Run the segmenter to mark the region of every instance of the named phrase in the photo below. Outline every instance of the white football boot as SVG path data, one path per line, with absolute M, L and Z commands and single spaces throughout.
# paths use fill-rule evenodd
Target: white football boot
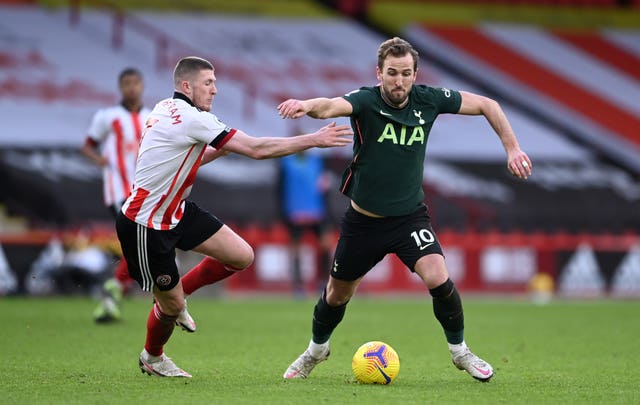
M 178 316 L 175 323 L 179 326 L 184 330 L 190 333 L 196 332 L 196 324 L 194 320 L 189 313 L 187 309 L 187 302 L 185 298 L 185 306 Z
M 174 362 L 168 357 L 164 353 L 160 356 L 152 356 L 145 350 L 143 350 L 139 358 L 139 366 L 142 372 L 150 375 L 154 375 L 162 377 L 177 377 L 190 378 L 193 376 L 176 366 Z
M 288 368 L 282 377 L 286 379 L 307 378 L 316 365 L 323 361 L 327 360 L 330 354 L 328 347 L 326 353 L 319 358 L 313 357 L 308 349 L 297 358 Z
M 458 369 L 467 371 L 472 377 L 480 381 L 485 382 L 489 380 L 494 374 L 492 366 L 474 354 L 466 347 L 461 352 L 452 354 L 452 362 Z

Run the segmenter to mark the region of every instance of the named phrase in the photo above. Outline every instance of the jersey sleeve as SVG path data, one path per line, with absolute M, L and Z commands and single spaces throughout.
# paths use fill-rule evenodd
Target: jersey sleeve
M 191 126 L 189 136 L 196 141 L 208 144 L 217 149 L 222 148 L 233 136 L 236 132 L 236 129 L 231 128 L 218 119 L 215 115 L 207 112 L 201 112 Z
M 367 88 L 359 88 L 361 89 L 354 90 L 344 95 L 343 98 L 351 104 L 353 110 L 352 115 L 355 116 L 359 115 L 365 102 L 369 97 L 369 92 L 365 90 Z
M 455 90 L 451 90 L 446 88 L 431 88 L 431 93 L 433 101 L 438 109 L 439 113 L 451 113 L 455 114 L 459 112 L 461 105 L 461 96 L 459 92 Z
M 98 110 L 94 115 L 91 122 L 86 134 L 88 138 L 89 138 L 97 144 L 101 144 L 107 137 L 109 133 L 109 126 L 107 122 L 104 110 Z

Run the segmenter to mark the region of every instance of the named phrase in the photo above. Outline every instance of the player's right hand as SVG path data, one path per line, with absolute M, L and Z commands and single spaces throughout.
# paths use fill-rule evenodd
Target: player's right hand
M 277 106 L 279 114 L 283 119 L 290 118 L 294 119 L 299 118 L 307 114 L 308 110 L 305 104 L 301 100 L 293 99 L 288 99 L 282 103 Z
M 352 141 L 353 132 L 349 126 L 345 125 L 337 126 L 335 122 L 333 122 L 328 125 L 321 128 L 313 134 L 317 143 L 316 147 L 323 148 L 344 146 L 350 144 Z
M 526 179 L 531 176 L 532 172 L 533 164 L 527 154 L 518 148 L 513 149 L 515 150 L 510 150 L 507 154 L 507 166 L 510 172 L 515 176 L 521 179 L 527 180 Z

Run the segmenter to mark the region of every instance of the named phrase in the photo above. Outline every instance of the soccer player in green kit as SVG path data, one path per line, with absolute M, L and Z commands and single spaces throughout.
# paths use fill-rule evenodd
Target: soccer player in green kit
M 396 254 L 409 269 L 420 276 L 433 299 L 433 310 L 444 331 L 454 365 L 479 380 L 488 381 L 494 374 L 492 366 L 471 352 L 465 343 L 463 310 L 459 293 L 449 277 L 441 247 L 431 226 L 422 188 L 422 178 L 426 144 L 430 130 L 438 114 L 447 113 L 484 116 L 496 132 L 506 151 L 508 169 L 514 176 L 524 179 L 531 175 L 532 164 L 528 156 L 522 151 L 507 119 L 498 103 L 488 98 L 467 92 L 416 85 L 418 54 L 407 41 L 396 37 L 382 43 L 378 49 L 377 76 L 379 83 L 376 87 L 363 87 L 342 97 L 301 100 L 290 99 L 277 106 L 282 118 L 298 118 L 305 115 L 320 119 L 349 116 L 354 132 L 353 160 L 343 175 L 341 191 L 352 200 L 342 220 L 340 236 L 329 281 L 314 309 L 311 340 L 308 347 L 286 370 L 284 379 L 306 378 L 317 364 L 329 357 L 329 338 L 344 316 L 346 306 L 365 274 L 388 253 Z

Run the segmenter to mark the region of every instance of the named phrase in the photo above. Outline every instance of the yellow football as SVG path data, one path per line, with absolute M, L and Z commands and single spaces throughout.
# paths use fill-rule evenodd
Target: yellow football
M 386 343 L 378 341 L 371 341 L 360 346 L 354 355 L 352 361 L 352 369 L 355 377 L 358 382 L 366 384 L 390 384 L 398 375 L 400 367 L 399 357 L 394 349 Z

